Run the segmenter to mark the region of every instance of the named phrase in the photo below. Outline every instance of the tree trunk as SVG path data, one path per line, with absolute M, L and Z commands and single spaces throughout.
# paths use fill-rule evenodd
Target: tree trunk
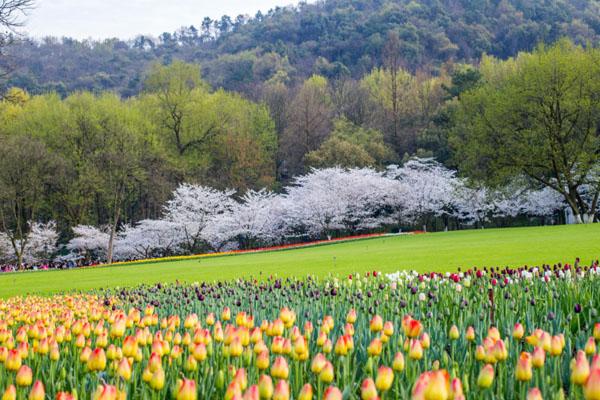
M 114 224 L 111 227 L 111 228 L 107 250 L 107 264 L 112 264 L 113 258 L 114 239 L 116 231 Z
M 116 235 L 117 227 L 120 216 L 120 207 L 117 207 L 116 211 L 115 209 L 115 216 L 112 224 L 111 225 L 111 230 L 110 232 L 107 253 L 107 262 L 108 264 L 112 264 L 113 260 L 113 256 L 114 242 Z
M 569 193 L 564 193 L 565 200 L 566 200 L 573 213 L 573 217 L 575 222 L 575 224 L 579 224 L 583 223 L 583 221 L 581 215 L 581 211 L 575 194 L 571 191 L 567 192 Z

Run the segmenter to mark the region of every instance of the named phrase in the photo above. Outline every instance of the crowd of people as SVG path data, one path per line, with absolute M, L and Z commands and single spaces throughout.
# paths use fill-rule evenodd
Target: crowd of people
M 77 260 L 56 261 L 35 263 L 23 263 L 20 269 L 17 263 L 4 264 L 0 264 L 0 273 L 6 273 L 20 271 L 36 271 L 55 270 L 53 269 L 61 270 L 93 266 L 97 264 L 96 262 L 84 259 Z

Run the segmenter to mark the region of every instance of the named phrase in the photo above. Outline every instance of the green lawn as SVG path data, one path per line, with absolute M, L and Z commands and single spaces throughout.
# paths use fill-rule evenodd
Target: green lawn
M 589 225 L 477 230 L 470 230 L 409 236 L 394 236 L 341 243 L 291 250 L 160 263 L 143 263 L 125 266 L 106 267 L 81 270 L 0 274 L 0 297 L 31 293 L 47 294 L 67 290 L 80 290 L 172 281 L 191 282 L 206 280 L 224 280 L 242 277 L 276 274 L 283 277 L 294 276 L 340 274 L 377 269 L 384 272 L 391 272 L 403 269 L 414 269 L 420 271 L 455 271 L 458 267 L 487 266 L 514 266 L 561 262 L 573 262 L 578 255 L 585 263 L 600 256 L 600 224 Z

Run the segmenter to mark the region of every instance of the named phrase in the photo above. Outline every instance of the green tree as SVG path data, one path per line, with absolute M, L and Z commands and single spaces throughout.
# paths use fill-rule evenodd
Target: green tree
M 209 166 L 202 176 L 202 181 L 219 188 L 232 188 L 244 192 L 249 189 L 259 189 L 273 186 L 275 178 L 275 155 L 277 148 L 277 137 L 274 123 L 270 116 L 267 108 L 244 99 L 240 96 L 220 90 L 211 95 L 212 102 L 219 105 L 220 113 L 226 117 L 222 122 L 219 128 L 219 134 L 214 139 L 208 150 Z
M 56 159 L 48 151 L 44 143 L 37 139 L 28 135 L 0 135 L 0 230 L 7 235 L 12 247 L 19 269 L 23 264 L 23 255 L 28 242 L 28 237 L 30 224 L 37 221 L 39 215 L 45 204 L 45 193 L 49 189 Z
M 477 88 L 462 94 L 457 114 L 457 124 L 451 139 L 456 152 L 455 157 L 460 166 L 474 177 L 497 181 L 523 174 L 563 195 L 578 222 L 592 222 L 596 211 L 600 187 L 599 165 L 600 141 L 600 51 L 594 48 L 577 46 L 565 40 L 550 47 L 541 46 L 532 53 L 522 53 L 516 58 L 503 61 L 488 57 L 484 58 L 481 65 L 482 83 Z
M 200 78 L 200 66 L 179 61 L 174 61 L 170 66 L 154 64 L 150 70 L 145 82 L 145 86 L 149 108 L 153 108 L 159 126 L 167 140 L 175 149 L 178 155 L 182 156 L 194 149 L 202 148 L 218 133 L 218 119 L 214 114 L 214 110 L 206 110 L 210 106 L 207 103 L 208 87 Z
M 287 171 L 287 175 L 291 176 L 303 172 L 305 165 L 305 156 L 308 152 L 317 150 L 330 133 L 332 128 L 332 118 L 333 108 L 327 80 L 323 76 L 314 75 L 303 83 L 290 105 L 287 120 L 287 125 L 281 143 L 281 150 L 288 164 L 284 167 Z
M 385 144 L 383 134 L 379 131 L 371 129 L 367 129 L 357 126 L 345 119 L 336 120 L 334 129 L 330 136 L 317 150 L 310 152 L 306 155 L 307 164 L 312 167 L 319 168 L 338 166 L 350 168 L 355 167 L 377 167 L 381 168 L 395 160 L 394 150 Z

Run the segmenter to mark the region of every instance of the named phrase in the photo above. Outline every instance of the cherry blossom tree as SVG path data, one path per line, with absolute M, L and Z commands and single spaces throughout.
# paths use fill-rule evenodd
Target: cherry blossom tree
M 11 260 L 14 256 L 14 254 L 11 241 L 8 235 L 0 230 L 0 260 L 6 262 Z
M 231 246 L 231 241 L 236 240 L 241 248 L 249 248 L 255 245 L 270 245 L 282 242 L 287 235 L 288 226 L 287 213 L 283 197 L 263 189 L 259 191 L 249 191 L 242 197 L 241 202 L 234 205 L 230 211 L 216 216 L 210 221 L 205 230 L 205 234 L 213 247 L 219 249 L 229 242 Z
M 58 249 L 57 244 L 59 235 L 56 228 L 56 221 L 51 221 L 47 223 L 39 223 L 39 222 L 31 224 L 27 244 L 24 250 L 24 260 L 28 263 L 49 262 Z
M 154 220 L 149 219 L 141 221 L 134 226 L 126 225 L 119 233 L 115 248 L 115 253 L 118 259 L 139 258 L 148 258 L 154 256 L 165 256 L 174 254 L 180 251 L 179 245 L 185 238 L 181 224 L 166 220 Z
M 26 263 L 35 263 L 45 261 L 49 261 L 57 249 L 58 234 L 54 220 L 46 223 L 35 222 L 29 224 L 29 228 L 26 236 L 22 239 L 17 239 L 13 238 L 4 232 L 0 232 L 0 255 L 4 260 L 19 263 L 19 259 Z
M 558 211 L 567 207 L 563 197 L 551 188 L 545 187 L 538 189 L 532 187 L 526 182 L 519 180 L 501 188 L 496 190 L 494 204 L 494 217 L 500 218 L 511 217 L 515 217 L 519 215 L 544 217 L 551 216 Z
M 285 201 L 289 210 L 288 223 L 295 231 L 299 231 L 311 237 L 317 237 L 324 234 L 330 237 L 334 231 L 346 229 L 359 229 L 374 228 L 379 226 L 387 221 L 382 211 L 391 201 L 391 188 L 394 182 L 380 173 L 368 168 L 358 169 L 326 168 L 328 169 L 313 169 L 309 174 L 296 178 L 291 186 L 287 190 Z
M 66 248 L 71 251 L 79 254 L 91 257 L 96 260 L 105 259 L 107 254 L 109 238 L 109 234 L 106 227 L 103 229 L 87 225 L 79 225 L 72 228 L 75 237 L 69 241 Z
M 496 208 L 495 199 L 495 193 L 484 186 L 480 187 L 470 187 L 465 184 L 457 187 L 454 199 L 454 205 L 455 207 L 454 216 L 463 222 L 469 225 L 475 224 L 482 226 L 484 222 L 488 221 Z
M 400 182 L 396 194 L 399 216 L 413 223 L 429 216 L 437 217 L 450 215 L 454 212 L 457 192 L 461 190 L 463 182 L 456 177 L 456 173 L 430 158 L 415 158 L 405 163 L 402 167 L 396 166 L 389 166 L 386 175 Z
M 558 211 L 563 210 L 568 206 L 564 200 L 564 198 L 561 194 L 550 188 L 546 187 L 538 190 L 529 190 L 524 193 L 525 200 L 522 212 L 525 215 L 540 216 L 544 217 L 553 215 Z
M 179 225 L 183 233 L 181 240 L 178 244 L 185 252 L 192 253 L 200 249 L 204 245 L 210 243 L 210 238 L 205 235 L 204 231 L 208 223 L 217 216 L 229 212 L 234 207 L 235 203 L 231 196 L 236 192 L 229 190 L 222 191 L 200 185 L 182 184 L 175 191 L 172 199 L 168 201 L 165 207 L 165 220 Z

